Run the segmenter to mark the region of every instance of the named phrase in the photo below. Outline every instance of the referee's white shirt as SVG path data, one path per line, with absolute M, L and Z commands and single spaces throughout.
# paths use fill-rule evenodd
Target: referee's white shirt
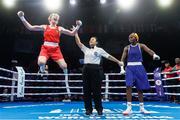
M 84 64 L 100 64 L 101 58 L 102 57 L 108 58 L 110 56 L 105 50 L 101 48 L 96 46 L 93 48 L 89 48 L 84 45 L 83 44 L 81 50 L 83 51 L 84 55 Z

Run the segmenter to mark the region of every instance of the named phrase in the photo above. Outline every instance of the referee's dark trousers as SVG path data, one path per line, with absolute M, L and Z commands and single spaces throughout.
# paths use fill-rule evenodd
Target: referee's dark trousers
M 95 108 L 98 112 L 99 111 L 103 110 L 101 98 L 101 88 L 102 74 L 101 74 L 102 72 L 99 65 L 93 64 L 85 64 L 83 67 L 83 87 L 84 101 L 85 109 L 88 110 L 92 111 L 93 110 L 92 103 L 92 99 L 94 99 Z

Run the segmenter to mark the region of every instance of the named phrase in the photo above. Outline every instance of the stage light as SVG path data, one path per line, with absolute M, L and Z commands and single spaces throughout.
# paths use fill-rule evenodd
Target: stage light
M 168 7 L 172 4 L 174 0 L 157 0 L 157 1 L 159 5 L 159 6 L 164 7 Z
M 47 8 L 47 9 L 51 10 L 55 10 L 60 9 L 60 8 L 62 5 L 62 0 L 44 0 L 44 3 Z
M 76 0 L 71 0 L 69 1 L 71 5 L 76 5 Z
M 100 0 L 101 5 L 102 4 L 105 4 L 106 2 L 106 0 Z
M 136 4 L 134 3 L 138 1 L 134 0 L 117 0 L 117 4 L 123 9 L 130 9 Z
M 3 0 L 2 2 L 5 7 L 10 8 L 14 7 L 16 2 L 16 0 Z

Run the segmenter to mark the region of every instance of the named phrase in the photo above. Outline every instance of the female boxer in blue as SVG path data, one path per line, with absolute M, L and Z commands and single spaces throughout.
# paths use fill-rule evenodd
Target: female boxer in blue
M 144 67 L 142 64 L 143 59 L 142 56 L 142 51 L 144 51 L 148 53 L 152 56 L 154 60 L 157 60 L 161 58 L 159 56 L 155 54 L 155 52 L 150 49 L 144 44 L 139 43 L 139 38 L 137 33 L 132 33 L 129 35 L 129 39 L 130 45 L 126 46 L 124 49 L 121 59 L 122 62 L 124 62 L 126 57 L 127 57 L 127 61 L 126 74 L 125 81 L 126 79 L 126 84 L 127 102 L 127 109 L 124 111 L 123 112 L 124 115 L 128 115 L 132 113 L 132 104 L 131 106 L 132 98 L 132 87 L 135 86 L 138 92 L 138 96 L 140 103 L 140 112 L 146 114 L 148 114 L 151 113 L 144 108 L 143 98 L 143 94 L 142 90 L 146 90 L 150 88 L 150 86 L 148 80 L 148 79 L 145 68 Z M 122 69 L 121 71 L 123 72 L 124 70 Z

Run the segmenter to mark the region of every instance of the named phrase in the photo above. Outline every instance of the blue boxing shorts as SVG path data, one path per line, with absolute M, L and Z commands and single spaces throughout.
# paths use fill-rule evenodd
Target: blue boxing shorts
M 126 85 L 127 87 L 131 87 L 135 86 L 138 90 L 146 90 L 150 88 L 150 87 L 146 71 L 143 65 L 135 65 L 133 66 L 127 66 L 126 69 L 126 77 L 125 75 Z

